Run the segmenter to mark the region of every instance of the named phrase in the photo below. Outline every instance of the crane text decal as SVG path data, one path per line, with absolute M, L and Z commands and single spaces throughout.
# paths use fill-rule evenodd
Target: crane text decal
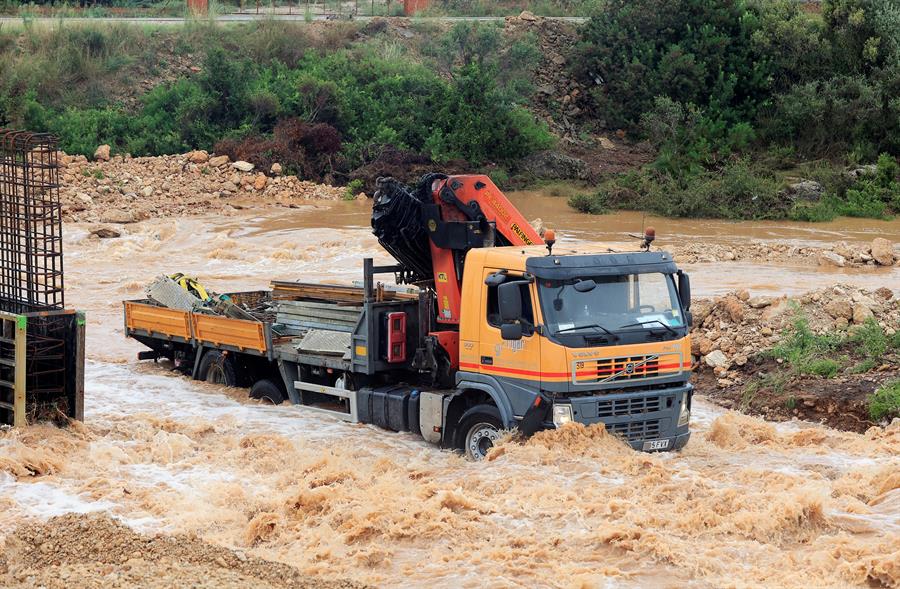
M 512 231 L 527 245 L 533 245 L 534 243 L 518 225 L 517 223 L 513 223 L 511 226 Z

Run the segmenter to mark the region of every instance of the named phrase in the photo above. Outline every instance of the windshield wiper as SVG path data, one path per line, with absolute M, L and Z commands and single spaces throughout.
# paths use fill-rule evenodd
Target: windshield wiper
M 639 326 L 643 326 L 648 324 L 657 323 L 673 334 L 678 336 L 678 332 L 670 326 L 663 322 L 659 320 L 649 320 L 647 321 L 637 322 L 620 326 L 619 329 L 630 327 Z
M 595 328 L 599 329 L 603 331 L 616 341 L 619 339 L 619 336 L 613 332 L 599 324 L 586 324 L 588 325 L 574 326 L 559 330 L 556 333 L 558 334 L 578 330 L 591 328 Z

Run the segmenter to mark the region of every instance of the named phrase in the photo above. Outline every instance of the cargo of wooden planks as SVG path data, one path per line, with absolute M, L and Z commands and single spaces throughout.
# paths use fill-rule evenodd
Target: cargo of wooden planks
M 337 303 L 353 303 L 358 304 L 364 302 L 365 292 L 363 287 L 282 281 L 271 281 L 272 297 L 276 300 L 284 300 L 311 299 Z M 415 293 L 397 292 L 389 289 L 379 289 L 379 300 L 416 300 L 419 296 Z

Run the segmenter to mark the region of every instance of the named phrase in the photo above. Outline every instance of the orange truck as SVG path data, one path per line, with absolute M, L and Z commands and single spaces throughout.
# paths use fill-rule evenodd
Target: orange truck
M 487 176 L 430 174 L 413 189 L 391 179 L 380 179 L 372 216 L 373 232 L 398 263 L 384 267 L 364 259 L 362 287 L 274 281 L 270 290 L 226 295 L 250 316 L 242 319 L 213 314 L 204 308 L 188 311 L 166 308 L 147 300 L 125 302 L 126 333 L 151 349 L 138 355 L 143 359 L 167 358 L 193 378 L 226 385 L 250 387 L 250 396 L 278 404 L 286 400 L 333 417 L 421 435 L 427 441 L 464 451 L 471 459 L 482 459 L 505 429 L 525 434 L 570 423 L 601 424 L 639 451 L 678 450 L 688 442 L 691 403 L 690 282 L 666 251 L 650 251 L 651 232 L 634 252 L 592 248 L 556 248 L 552 232 L 539 235 Z M 396 283 L 411 285 L 416 289 L 392 289 L 375 280 L 379 274 L 392 274 Z

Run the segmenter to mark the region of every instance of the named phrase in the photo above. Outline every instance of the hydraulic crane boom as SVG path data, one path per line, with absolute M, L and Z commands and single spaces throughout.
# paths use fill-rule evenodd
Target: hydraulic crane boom
M 432 185 L 434 205 L 425 207 L 427 227 L 431 238 L 430 244 L 438 306 L 437 322 L 447 324 L 458 324 L 460 316 L 462 280 L 462 267 L 466 252 L 473 247 L 489 247 L 497 245 L 530 245 L 543 243 L 539 234 L 488 177 L 484 175 L 459 175 L 440 180 L 435 180 Z
M 543 243 L 541 237 L 525 218 L 486 175 L 457 175 L 429 174 L 422 178 L 417 188 L 412 190 L 391 178 L 379 179 L 372 219 L 373 230 L 382 246 L 407 268 L 407 275 L 400 277 L 407 282 L 433 281 L 437 300 L 437 322 L 456 326 L 460 319 L 463 268 L 466 252 L 473 248 L 515 245 L 530 245 Z

